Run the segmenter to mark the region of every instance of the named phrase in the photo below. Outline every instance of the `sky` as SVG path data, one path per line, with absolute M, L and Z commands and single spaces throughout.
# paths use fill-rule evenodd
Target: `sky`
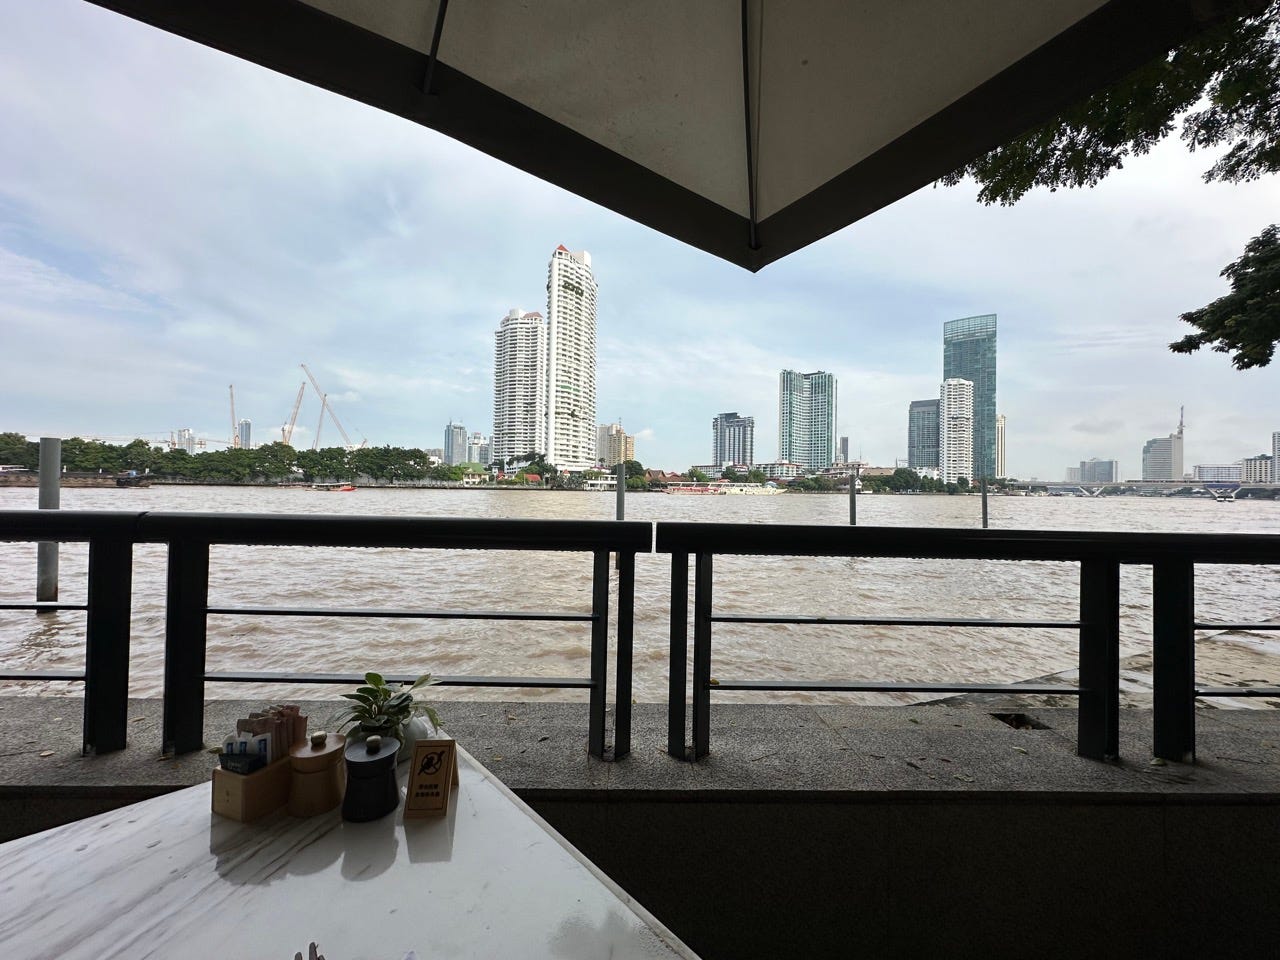
M 778 371 L 828 370 L 839 380 L 838 432 L 865 461 L 890 466 L 906 456 L 907 404 L 937 394 L 942 372 L 942 324 L 959 316 L 998 314 L 998 410 L 1007 416 L 1007 473 L 1056 480 L 1083 458 L 1117 459 L 1125 476 L 1138 476 L 1144 440 L 1171 432 L 1186 405 L 1185 465 L 1233 461 L 1265 451 L 1280 423 L 1280 366 L 1237 372 L 1224 354 L 1173 355 L 1166 346 L 1192 330 L 1177 317 L 1229 291 L 1219 273 L 1280 211 L 1280 177 L 1240 186 L 1202 183 L 1213 154 L 1188 154 L 1175 137 L 1089 191 L 1034 192 L 1012 208 L 981 206 L 974 185 L 928 187 L 753 275 L 407 121 L 75 0 L 0 0 L 0 432 L 158 441 L 185 426 L 217 447 L 231 436 L 228 386 L 234 384 L 237 416 L 252 419 L 255 443 L 280 437 L 308 363 L 355 442 L 439 448 L 450 419 L 487 435 L 491 429 L 494 330 L 509 308 L 545 311 L 546 264 L 557 244 L 591 253 L 598 285 L 597 420 L 624 424 L 644 465 L 680 470 L 711 459 L 710 420 L 728 410 L 755 417 L 756 461 L 776 459 Z M 308 387 L 294 437 L 295 446 L 311 446 L 321 406 Z M 321 445 L 339 441 L 326 421 Z

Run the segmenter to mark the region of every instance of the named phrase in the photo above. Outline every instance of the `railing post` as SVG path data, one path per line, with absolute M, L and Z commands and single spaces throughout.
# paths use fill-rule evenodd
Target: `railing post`
M 672 571 L 670 597 L 670 644 L 668 710 L 668 754 L 676 759 L 686 760 L 686 689 L 688 657 L 688 553 L 671 553 Z
M 1098 760 L 1114 760 L 1118 755 L 1119 680 L 1119 562 L 1111 559 L 1091 559 L 1080 562 L 1080 616 L 1079 685 L 1081 689 L 1078 708 L 1077 752 L 1080 756 Z
M 131 601 L 132 544 L 129 540 L 100 538 L 90 541 L 88 570 L 85 680 L 82 753 L 101 754 L 125 748 L 126 744 Z
M 184 753 L 202 749 L 208 593 L 209 543 L 178 540 L 170 542 L 169 551 L 165 650 L 162 749 L 165 753 Z
M 594 554 L 590 671 L 592 683 L 589 700 L 589 754 L 604 760 L 605 740 L 606 687 L 608 659 L 607 639 L 608 635 L 609 552 L 596 550 Z
M 1195 762 L 1195 723 L 1194 588 L 1194 567 L 1190 559 L 1158 560 L 1153 566 L 1153 671 L 1154 755 L 1158 758 L 1180 762 Z
M 695 556 L 693 699 L 692 714 L 694 759 L 700 759 L 709 753 L 709 726 L 711 673 L 712 553 L 698 552 Z
M 39 443 L 38 509 L 49 509 L 56 510 L 60 508 L 61 438 L 41 437 Z M 59 581 L 59 555 L 60 545 L 56 542 L 39 542 L 37 548 L 37 571 L 36 602 L 54 602 L 58 601 Z
M 618 567 L 617 656 L 616 665 L 616 696 L 613 759 L 618 761 L 631 751 L 631 734 L 633 650 L 635 553 L 627 551 L 617 553 Z

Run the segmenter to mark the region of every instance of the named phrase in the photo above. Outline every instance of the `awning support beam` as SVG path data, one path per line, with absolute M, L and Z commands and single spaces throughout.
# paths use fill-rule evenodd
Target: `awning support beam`
M 755 160 L 752 115 L 749 26 L 749 0 L 741 0 L 742 69 L 743 73 L 747 172 L 747 181 L 749 208 L 749 248 L 755 250 L 760 248 L 757 233 L 757 206 Z
M 432 82 L 434 71 L 438 58 L 438 52 L 443 30 L 443 26 L 449 0 L 439 0 L 431 45 L 424 77 L 421 88 L 422 92 L 428 95 L 433 95 Z

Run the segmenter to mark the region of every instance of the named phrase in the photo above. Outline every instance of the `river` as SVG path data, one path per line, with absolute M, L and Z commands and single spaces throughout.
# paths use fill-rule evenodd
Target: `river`
M 592 560 L 586 555 L 516 552 L 214 547 L 211 555 L 210 604 L 588 611 Z M 929 616 L 1073 619 L 1078 616 L 1078 571 L 1071 563 L 724 557 L 715 562 L 716 613 L 760 612 L 862 616 Z M 315 672 L 365 670 L 415 673 L 586 676 L 590 629 L 587 624 L 214 617 L 210 617 L 207 668 Z M 1019 681 L 1069 669 L 1077 662 L 1075 631 L 948 628 L 716 625 L 712 675 L 736 678 Z M 350 494 L 302 489 L 157 486 L 139 489 L 66 489 L 61 496 L 66 510 L 140 510 L 506 518 L 613 519 L 613 494 L 425 489 L 362 489 Z M 1205 499 L 990 497 L 990 526 L 1008 529 L 1280 533 L 1280 501 L 1220 503 Z M 627 519 L 819 524 L 847 524 L 848 500 L 839 494 L 705 498 L 633 493 L 627 500 Z M 81 669 L 84 661 L 84 613 L 0 612 L 0 662 L 8 670 Z M 666 700 L 669 557 L 644 554 L 636 559 L 635 697 L 640 702 Z M 142 544 L 135 549 L 131 694 L 151 697 L 161 691 L 164 615 L 165 547 Z M 1280 567 L 1198 567 L 1196 609 L 1198 618 L 1258 622 L 1280 617 Z M 878 496 L 859 498 L 860 526 L 980 527 L 978 496 Z M 1122 568 L 1122 656 L 1150 649 L 1150 568 Z M 0 602 L 29 602 L 34 594 L 35 544 L 0 544 Z M 87 546 L 62 546 L 61 600 L 83 600 L 87 576 Z M 0 489 L 0 510 L 34 508 L 35 488 Z M 7 683 L 0 692 L 79 693 L 75 683 Z M 438 698 L 511 698 L 513 690 L 439 689 Z M 793 694 L 770 699 L 886 702 L 874 695 Z M 240 685 L 210 684 L 210 698 L 269 694 Z M 1253 644 L 1259 655 L 1280 664 L 1274 633 Z M 581 692 L 527 690 L 514 695 L 582 699 Z M 295 687 L 270 691 L 275 696 L 329 695 L 326 691 Z M 751 697 L 724 692 L 718 702 Z

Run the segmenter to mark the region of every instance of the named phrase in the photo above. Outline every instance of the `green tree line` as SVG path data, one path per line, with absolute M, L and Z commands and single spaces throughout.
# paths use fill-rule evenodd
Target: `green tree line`
M 251 449 L 231 449 L 190 453 L 183 449 L 164 449 L 139 438 L 123 446 L 78 438 L 62 440 L 62 464 L 67 471 L 117 473 L 132 471 L 161 478 L 216 483 L 235 483 L 299 481 L 308 482 L 348 482 L 363 478 L 377 482 L 435 481 L 460 481 L 468 470 L 483 470 L 480 464 L 432 465 L 422 449 L 385 446 L 347 450 L 337 447 L 301 451 L 278 441 Z M 39 458 L 38 443 L 12 432 L 0 434 L 0 463 L 36 469 Z

